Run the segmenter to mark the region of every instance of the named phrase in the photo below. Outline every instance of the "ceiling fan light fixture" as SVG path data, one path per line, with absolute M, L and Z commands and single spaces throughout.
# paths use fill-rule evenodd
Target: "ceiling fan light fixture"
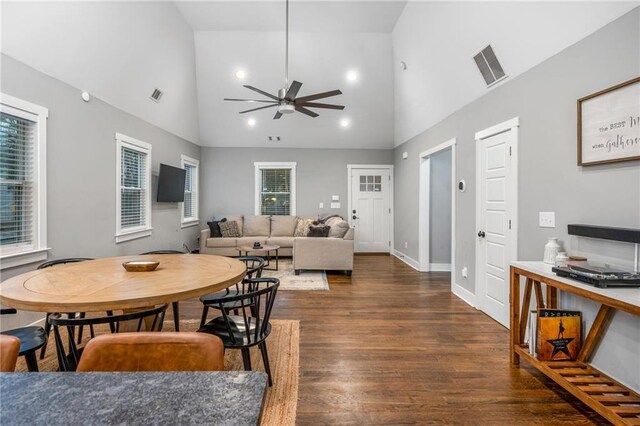
M 278 112 L 279 112 L 283 114 L 290 114 L 295 112 L 295 106 L 291 104 L 285 104 L 287 103 L 283 104 L 280 104 L 278 107 Z

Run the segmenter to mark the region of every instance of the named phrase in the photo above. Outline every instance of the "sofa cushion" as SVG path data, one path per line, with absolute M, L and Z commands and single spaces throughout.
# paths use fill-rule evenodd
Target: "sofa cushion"
M 307 235 L 309 237 L 328 237 L 331 227 L 327 225 L 317 224 L 313 224 L 309 226 L 309 231 Z
M 238 225 L 236 221 L 228 220 L 228 221 L 219 223 L 220 230 L 223 237 L 228 238 L 236 238 L 241 236 Z
M 327 223 L 330 227 L 328 237 L 335 238 L 343 238 L 349 229 L 350 227 L 346 221 L 342 220 L 338 220 L 336 221 L 332 221 L 332 224 Z
M 308 233 L 310 225 L 316 220 L 313 218 L 298 218 L 297 224 L 294 233 L 293 237 L 306 237 Z
M 212 238 L 218 238 L 222 237 L 222 235 L 219 226 L 219 222 L 224 222 L 228 219 L 224 218 L 222 220 L 216 221 L 207 222 L 208 227 L 209 226 L 210 230 L 210 234 Z
M 294 234 L 298 220 L 297 216 L 291 216 L 275 215 L 271 217 L 271 236 L 278 237 L 292 237 Z
M 268 238 L 266 243 L 272 245 L 277 245 L 281 247 L 282 248 L 291 248 L 293 247 L 294 237 L 290 236 L 282 236 L 278 237 L 272 237 Z
M 270 235 L 270 216 L 253 216 L 249 215 L 244 217 L 243 231 L 242 234 L 244 236 L 266 236 Z
M 240 236 L 242 236 L 243 228 L 243 215 L 227 215 L 226 217 L 227 221 L 234 221 L 237 223 Z
M 206 241 L 206 247 L 213 248 L 235 248 L 236 244 L 236 238 L 208 238 Z

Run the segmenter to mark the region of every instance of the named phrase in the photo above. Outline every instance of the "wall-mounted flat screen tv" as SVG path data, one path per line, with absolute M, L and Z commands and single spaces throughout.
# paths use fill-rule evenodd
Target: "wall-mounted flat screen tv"
M 184 202 L 184 197 L 186 172 L 184 169 L 171 166 L 164 164 L 160 164 L 158 184 L 157 202 Z

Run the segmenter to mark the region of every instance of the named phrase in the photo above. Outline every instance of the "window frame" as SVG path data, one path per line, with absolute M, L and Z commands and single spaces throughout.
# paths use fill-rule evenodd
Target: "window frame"
M 47 129 L 48 109 L 43 107 L 0 92 L 0 110 L 5 113 L 31 121 L 36 123 L 37 134 L 34 142 L 33 195 L 34 204 L 33 213 L 33 242 L 27 246 L 15 246 L 9 249 L 0 247 L 1 269 L 5 269 L 45 260 L 50 249 L 47 245 L 47 182 L 46 167 Z
M 195 194 L 195 198 L 192 198 L 192 203 L 195 216 L 187 217 L 184 216 L 184 201 L 181 205 L 181 227 L 184 228 L 199 225 L 199 194 L 200 196 L 199 187 L 199 160 L 189 157 L 185 155 L 181 155 L 181 167 L 186 170 L 187 165 L 195 168 L 195 180 L 192 176 L 192 189 L 191 193 Z
M 291 204 L 289 216 L 296 216 L 296 172 L 297 162 L 254 162 L 255 172 L 255 192 L 254 209 L 255 215 L 261 215 L 261 170 L 266 169 L 290 169 L 290 176 L 291 180 L 290 185 L 290 202 Z
M 151 176 L 152 154 L 152 145 L 120 133 L 115 133 L 116 147 L 116 230 L 115 239 L 116 243 L 120 243 L 152 235 L 151 198 Z M 145 216 L 147 219 L 145 225 L 126 229 L 123 229 L 121 225 L 121 203 L 122 197 L 121 193 L 122 155 L 122 148 L 124 147 L 147 155 L 146 185 L 145 210 Z

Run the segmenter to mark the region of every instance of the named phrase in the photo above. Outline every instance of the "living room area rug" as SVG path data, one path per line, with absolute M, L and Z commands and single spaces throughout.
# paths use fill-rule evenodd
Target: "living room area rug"
M 330 291 L 326 271 L 310 271 L 302 270 L 300 275 L 296 275 L 293 267 L 293 263 L 291 259 L 279 259 L 279 267 L 277 271 L 268 270 L 264 270 L 262 276 L 278 278 L 280 281 L 280 286 L 278 290 L 322 291 Z M 275 266 L 275 262 L 272 258 L 271 263 L 271 267 Z
M 298 394 L 299 372 L 299 320 L 281 320 L 271 319 L 272 330 L 266 341 L 267 343 L 273 380 L 273 387 L 267 387 L 261 420 L 261 425 L 295 425 Z M 54 340 L 52 332 L 44 360 L 38 359 L 39 370 L 45 372 L 57 371 L 58 365 Z M 225 370 L 232 371 L 244 369 L 240 350 L 226 350 L 225 355 Z M 251 348 L 251 360 L 253 370 L 265 372 L 258 346 Z M 199 319 L 180 320 L 181 331 L 196 331 L 199 327 Z M 27 368 L 23 357 L 19 357 L 15 372 L 26 372 Z M 162 332 L 174 332 L 173 320 L 165 320 Z M 96 335 L 108 333 L 108 327 L 96 327 Z M 61 336 L 66 343 L 66 330 L 62 328 Z M 85 329 L 85 335 L 90 333 Z M 83 346 L 87 339 L 83 340 Z

